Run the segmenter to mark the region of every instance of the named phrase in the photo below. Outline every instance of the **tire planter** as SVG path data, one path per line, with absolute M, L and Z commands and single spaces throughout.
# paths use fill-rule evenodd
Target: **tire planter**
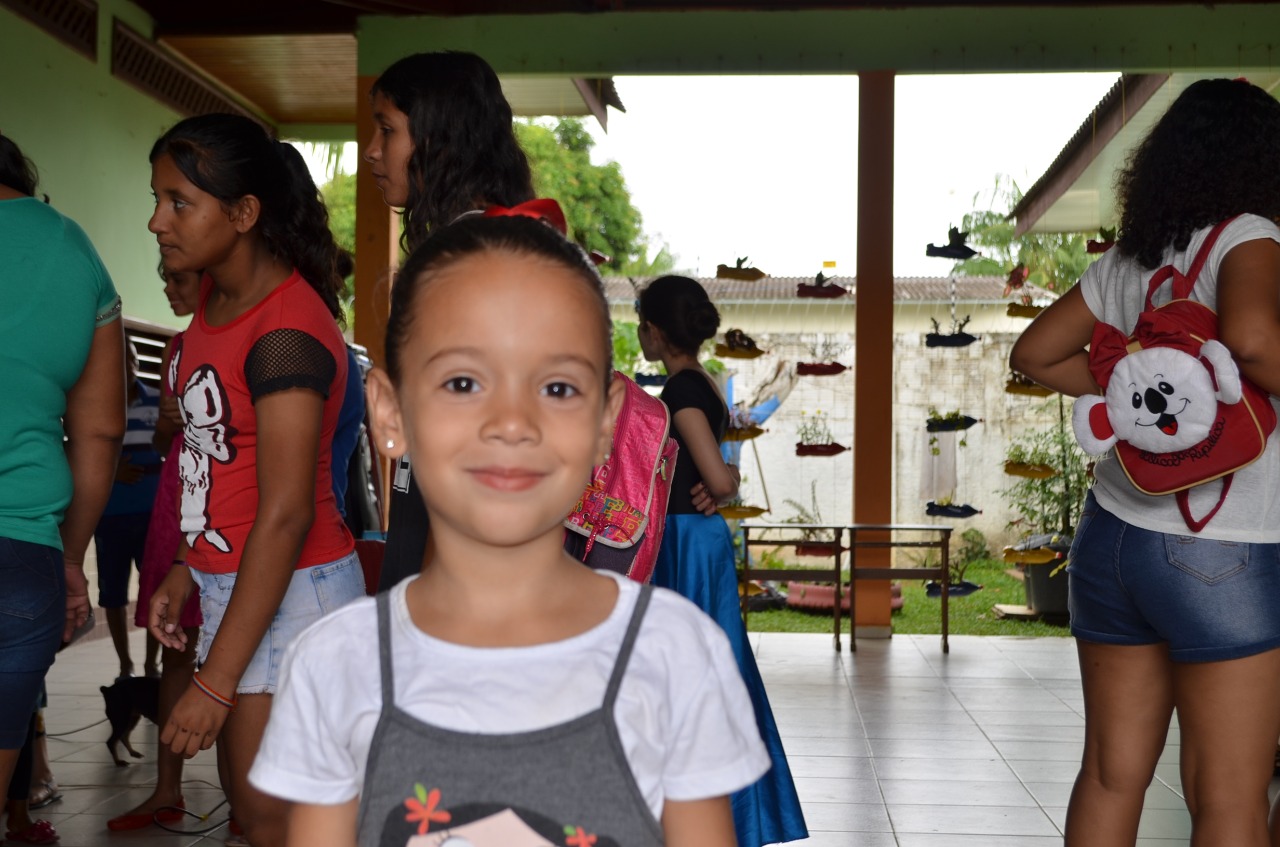
M 827 363 L 797 363 L 796 370 L 797 375 L 802 376 L 831 376 L 840 374 L 847 370 L 846 366 L 837 362 L 831 362 Z
M 788 582 L 787 587 L 787 607 L 814 612 L 830 612 L 834 607 L 834 586 L 829 584 L 822 584 L 809 582 Z M 842 588 L 841 607 L 846 613 L 849 609 L 849 597 L 847 583 Z
M 849 449 L 843 445 L 837 443 L 817 444 L 807 444 L 798 442 L 795 447 L 795 452 L 797 456 L 832 456 L 837 455 Z

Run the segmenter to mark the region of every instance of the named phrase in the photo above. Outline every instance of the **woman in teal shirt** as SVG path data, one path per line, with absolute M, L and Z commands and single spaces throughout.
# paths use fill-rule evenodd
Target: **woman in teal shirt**
M 35 197 L 35 170 L 13 141 L 0 134 L 0 303 L 0 397 L 6 398 L 0 409 L 0 789 L 7 789 L 41 683 L 60 643 L 88 619 L 90 607 L 83 565 L 84 554 L 109 493 L 124 430 L 124 346 L 119 297 L 94 248 L 78 225 Z

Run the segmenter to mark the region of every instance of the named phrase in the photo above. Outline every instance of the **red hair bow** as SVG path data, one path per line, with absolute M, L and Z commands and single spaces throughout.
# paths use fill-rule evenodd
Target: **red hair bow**
M 565 217 L 561 208 L 556 200 L 548 198 L 540 198 L 527 201 L 510 208 L 495 205 L 484 209 L 483 217 L 521 216 L 541 220 L 551 225 L 563 235 L 567 235 L 567 225 Z

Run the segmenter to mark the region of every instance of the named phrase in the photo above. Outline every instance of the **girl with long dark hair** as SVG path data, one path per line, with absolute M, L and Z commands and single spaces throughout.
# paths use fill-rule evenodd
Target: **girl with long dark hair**
M 296 157 L 249 118 L 208 114 L 179 122 L 155 143 L 150 155 L 156 208 L 150 222 L 167 269 L 203 272 L 199 309 L 172 357 L 169 377 L 179 397 L 183 420 L 181 528 L 189 548 L 184 562 L 177 562 L 151 601 L 150 629 L 164 645 L 181 651 L 186 641 L 179 614 L 194 586 L 200 588 L 203 623 L 197 651 L 199 669 L 162 728 L 161 742 L 188 757 L 216 742 L 224 791 L 251 845 L 283 843 L 285 804 L 251 787 L 246 778 L 270 710 L 283 650 L 298 632 L 328 612 L 363 594 L 363 577 L 351 537 L 336 507 L 330 476 L 331 445 L 346 384 L 346 354 L 339 326 L 337 252 L 316 187 Z

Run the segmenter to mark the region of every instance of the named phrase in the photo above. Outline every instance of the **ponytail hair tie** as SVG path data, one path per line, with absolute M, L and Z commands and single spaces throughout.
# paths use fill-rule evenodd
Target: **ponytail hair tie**
M 510 216 L 515 217 L 527 217 L 543 221 L 550 225 L 563 235 L 567 236 L 567 225 L 565 217 L 560 206 L 556 200 L 548 198 L 540 198 L 523 202 L 510 208 L 496 205 L 486 208 L 483 213 L 485 218 Z

